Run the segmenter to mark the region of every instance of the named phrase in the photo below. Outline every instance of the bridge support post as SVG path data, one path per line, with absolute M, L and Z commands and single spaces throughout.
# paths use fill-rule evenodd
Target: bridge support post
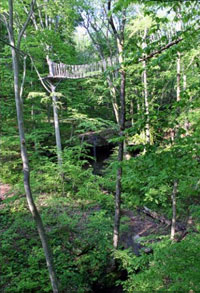
M 59 124 L 58 107 L 58 103 L 56 94 L 55 90 L 56 88 L 52 83 L 51 86 L 51 91 L 52 101 L 53 111 L 54 119 L 55 135 L 56 141 L 57 153 L 58 163 L 61 167 L 62 165 L 62 147 L 61 142 L 60 129 Z

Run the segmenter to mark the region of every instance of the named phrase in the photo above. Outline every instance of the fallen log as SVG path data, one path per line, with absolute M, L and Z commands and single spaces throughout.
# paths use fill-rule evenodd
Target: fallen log
M 167 225 L 168 226 L 172 225 L 171 224 L 171 221 L 167 219 L 162 215 L 159 215 L 157 212 L 153 211 L 145 206 L 141 208 L 140 211 L 141 211 L 145 214 L 151 217 L 152 218 L 157 220 L 162 223 Z
M 168 225 L 166 226 L 171 226 L 171 221 L 166 218 L 165 216 L 161 215 L 154 211 L 153 211 L 145 206 L 141 208 L 139 208 L 139 212 L 140 211 L 154 219 L 155 219 L 162 223 Z M 184 224 L 176 223 L 176 227 L 178 231 L 179 230 L 184 231 L 186 228 Z

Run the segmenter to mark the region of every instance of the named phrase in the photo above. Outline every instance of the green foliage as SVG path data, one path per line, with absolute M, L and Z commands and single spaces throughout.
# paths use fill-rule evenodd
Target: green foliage
M 147 255 L 143 255 L 139 258 L 130 255 L 128 252 L 119 252 L 117 256 L 121 261 L 123 266 L 128 272 L 128 280 L 122 283 L 125 291 L 126 292 L 133 292 L 137 291 L 146 292 L 167 292 L 165 291 L 177 292 L 198 291 L 199 287 L 200 275 L 198 270 L 199 264 L 199 252 L 198 248 L 199 236 L 198 234 L 192 234 L 179 243 L 170 243 L 170 240 L 166 239 L 151 244 L 154 253 L 151 256 Z M 134 274 L 135 270 L 138 270 L 136 274 Z
M 81 211 L 77 202 L 65 197 L 46 196 L 38 196 L 37 202 L 40 206 L 41 214 L 47 230 L 54 257 L 55 264 L 59 277 L 61 290 L 73 292 L 83 292 L 90 291 L 94 282 L 98 281 L 103 283 L 104 273 L 105 269 L 109 262 L 111 252 L 112 222 L 110 215 L 104 210 L 100 210 L 98 206 L 90 205 L 84 201 Z M 44 255 L 36 230 L 34 223 L 26 208 L 24 199 L 12 201 L 6 209 L 0 211 L 1 220 L 6 218 L 6 221 L 1 221 L 1 227 L 2 231 L 1 235 L 0 258 L 1 263 L 0 274 L 0 285 L 4 292 L 51 292 L 48 274 L 46 267 Z M 13 206 L 17 207 L 13 210 Z
M 191 138 L 185 138 L 180 141 L 181 144 L 178 143 L 174 145 L 156 149 L 154 147 L 146 153 L 144 155 L 131 159 L 124 164 L 124 174 L 123 185 L 125 194 L 124 195 L 124 200 L 129 206 L 146 205 L 150 205 L 153 209 L 158 207 L 165 210 L 165 212 L 170 213 L 171 200 L 170 200 L 174 181 L 178 179 L 178 207 L 177 207 L 179 215 L 183 215 L 189 205 L 198 199 L 198 189 L 196 185 L 198 181 L 199 167 L 197 156 L 199 149 L 197 144 L 190 142 L 195 140 Z
M 107 274 L 112 258 L 112 239 L 114 200 L 117 170 L 120 165 L 117 161 L 117 147 L 104 165 L 103 176 L 95 176 L 90 162 L 94 159 L 89 152 L 90 147 L 83 139 L 87 132 L 99 133 L 110 128 L 112 136 L 109 141 L 116 145 L 121 140 L 126 142 L 131 159 L 123 161 L 122 196 L 122 208 L 130 209 L 144 205 L 172 219 L 171 198 L 174 182 L 178 181 L 177 199 L 177 220 L 185 222 L 189 215 L 195 224 L 188 229 L 189 235 L 179 243 L 171 243 L 167 237 L 144 239 L 145 245 L 153 247 L 153 254 L 137 257 L 129 250 L 117 251 L 113 254 L 122 269 L 127 270 L 128 278 L 122 283 L 126 292 L 143 292 L 165 291 L 180 292 L 199 291 L 199 235 L 192 232 L 200 230 L 200 206 L 199 193 L 200 189 L 199 142 L 200 133 L 199 72 L 199 3 L 195 1 L 160 1 L 120 0 L 113 4 L 113 10 L 107 14 L 107 1 L 52 1 L 38 0 L 36 9 L 22 40 L 21 49 L 32 56 L 35 65 L 43 78 L 49 73 L 46 58 L 47 54 L 53 61 L 69 64 L 83 64 L 99 60 L 97 46 L 105 57 L 112 55 L 117 56 L 116 47 L 116 39 L 107 25 L 108 16 L 114 15 L 114 21 L 122 27 L 122 11 L 126 8 L 127 22 L 125 28 L 124 65 L 126 72 L 126 129 L 121 139 L 115 134 L 118 130 L 113 109 L 112 90 L 108 85 L 108 76 L 116 90 L 116 102 L 119 107 L 120 87 L 119 65 L 110 66 L 103 74 L 89 79 L 67 80 L 56 83 L 63 155 L 62 169 L 57 163 L 51 94 L 45 93 L 29 58 L 26 61 L 26 76 L 23 94 L 24 125 L 31 172 L 30 178 L 33 195 L 42 217 L 53 253 L 54 261 L 62 292 L 92 292 L 95 283 L 102 287 L 113 282 L 112 274 Z M 0 57 L 0 181 L 14 186 L 16 193 L 0 201 L 0 292 L 51 292 L 49 277 L 41 244 L 33 221 L 28 211 L 24 195 L 23 179 L 13 87 L 12 61 L 5 24 L 1 22 Z M 144 83 L 143 79 L 144 65 L 140 58 L 164 47 L 179 37 L 184 38 L 180 43 L 147 60 L 146 64 L 149 110 L 147 114 L 144 98 Z M 17 35 L 26 18 L 25 10 L 29 9 L 30 1 L 14 1 L 14 30 Z M 181 52 L 181 100 L 176 102 L 177 76 L 177 51 Z M 0 10 L 1 21 L 8 12 L 8 2 L 3 0 Z M 91 40 L 82 25 L 84 21 L 92 21 Z M 146 144 L 145 129 L 148 120 L 150 125 L 151 139 L 150 145 Z M 20 65 L 19 79 L 23 78 L 23 52 L 19 55 Z M 178 13 L 181 9 L 182 31 L 177 31 Z M 144 41 L 144 31 L 147 27 L 147 37 Z M 43 79 L 44 83 L 49 85 L 47 79 Z M 147 48 L 142 47 L 145 40 Z
M 21 160 L 19 150 L 19 139 L 17 135 L 16 134 L 14 129 L 9 129 L 10 133 L 13 133 L 13 136 L 8 137 L 6 136 L 2 136 L 1 138 L 0 145 L 1 149 L 0 170 L 0 179 L 8 183 L 14 184 L 20 180 L 21 176 L 20 177 L 21 167 Z

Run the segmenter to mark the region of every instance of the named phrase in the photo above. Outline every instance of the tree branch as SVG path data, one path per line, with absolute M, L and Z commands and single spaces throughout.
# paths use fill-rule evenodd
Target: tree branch
M 48 93 L 51 93 L 51 91 L 45 84 L 36 66 L 34 62 L 32 57 L 31 56 L 30 54 L 29 57 L 34 68 L 36 72 L 41 83 L 45 89 Z
M 178 39 L 171 42 L 166 45 L 160 49 L 156 51 L 155 51 L 143 58 L 140 58 L 139 61 L 140 62 L 150 59 L 156 55 L 159 54 L 164 51 L 173 46 L 177 44 L 183 40 L 183 38 L 178 38 Z
M 9 35 L 9 26 L 8 22 L 6 18 L 6 15 L 4 14 L 2 14 L 0 20 L 5 26 L 7 30 L 7 31 Z M 2 39 L 2 41 L 3 41 L 3 40 Z
M 37 31 L 38 31 L 38 27 L 35 16 L 34 11 L 33 12 L 31 16 L 31 19 L 36 30 Z M 29 13 L 27 8 L 26 7 L 26 6 L 24 6 L 24 10 L 28 17 Z M 23 2 L 24 1 L 21 1 L 22 5 L 24 5 Z
M 25 55 L 24 58 L 23 70 L 23 74 L 20 90 L 20 98 L 22 102 L 23 100 L 22 98 L 24 86 L 26 75 L 26 61 L 27 55 Z
M 20 46 L 21 40 L 26 29 L 31 18 L 34 8 L 34 6 L 36 2 L 36 0 L 32 0 L 30 10 L 26 20 L 20 32 L 19 31 L 19 36 L 17 42 L 17 46 L 16 46 L 19 50 Z
M 112 14 L 111 14 L 110 18 L 108 20 L 112 28 L 113 32 L 117 39 L 121 39 L 120 38 L 116 29 L 113 19 Z M 109 0 L 108 3 L 108 12 L 111 13 L 111 0 Z
M 4 43 L 6 45 L 16 50 L 16 52 L 17 50 L 20 55 L 21 53 L 21 56 L 30 56 L 30 55 L 19 49 L 18 49 L 14 46 L 4 40 L 0 38 L 0 41 Z M 8 29 L 8 26 L 6 26 L 8 32 L 9 27 Z
M 153 211 L 145 206 L 143 207 L 138 209 L 138 210 L 154 219 L 155 219 L 162 223 L 168 225 L 166 226 L 170 226 L 171 225 L 171 221 L 166 218 L 162 215 L 158 214 L 157 212 Z M 182 231 L 185 230 L 185 225 L 180 223 L 177 223 L 177 228 Z

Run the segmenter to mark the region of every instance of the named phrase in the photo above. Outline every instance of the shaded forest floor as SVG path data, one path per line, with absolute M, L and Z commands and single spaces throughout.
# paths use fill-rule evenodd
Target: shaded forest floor
M 121 285 L 114 286 L 116 281 L 123 282 L 119 271 L 114 275 L 109 269 L 112 250 L 113 216 L 114 210 L 103 204 L 94 201 L 75 199 L 70 198 L 53 193 L 45 194 L 34 196 L 37 205 L 43 219 L 44 223 L 55 260 L 55 265 L 64 293 L 66 288 L 72 292 L 123 292 Z M 33 292 L 41 292 L 45 288 L 46 292 L 51 292 L 46 266 L 39 238 L 34 223 L 28 210 L 25 195 L 21 193 L 13 191 L 10 185 L 5 184 L 1 184 L 0 219 L 1 226 L 0 229 L 1 234 L 0 249 L 0 261 L 3 265 L 0 269 L 0 288 L 6 292 L 20 292 L 21 289 Z M 170 232 L 170 227 L 136 210 L 122 210 L 121 229 L 121 241 L 120 245 L 122 253 L 128 248 L 131 254 L 126 255 L 127 259 L 136 261 L 134 254 L 139 255 L 141 251 L 148 254 L 147 263 L 158 256 L 159 247 L 155 246 L 165 237 L 161 256 L 167 254 L 161 259 L 164 270 L 162 281 L 167 273 L 169 264 L 164 264 L 168 259 L 168 255 L 173 254 L 180 262 L 180 252 L 176 256 L 176 251 L 167 239 Z M 192 233 L 190 237 L 186 238 L 186 242 L 182 241 L 175 244 L 178 249 L 184 247 L 186 257 L 190 256 L 194 257 L 196 250 L 196 245 L 192 252 L 190 243 L 194 237 L 199 237 Z M 147 265 L 146 271 L 144 271 L 144 277 L 153 267 Z M 145 256 L 137 258 L 139 263 L 142 262 Z M 156 277 L 160 278 L 160 268 L 158 265 L 158 277 L 156 272 Z M 154 249 L 145 251 L 149 247 Z M 42 287 L 37 287 L 42 283 Z M 189 263 L 188 271 L 191 266 Z M 12 270 L 12 274 L 8 273 Z M 177 274 L 177 267 L 175 271 Z
M 169 234 L 169 226 L 159 222 L 159 221 L 151 218 L 150 216 L 146 215 L 139 211 L 135 210 L 134 211 L 128 210 L 122 210 L 122 223 L 121 244 L 124 249 L 131 248 L 134 250 L 134 238 L 149 236 L 154 234 L 159 235 L 165 235 Z M 86 220 L 92 213 L 97 212 L 101 210 L 100 206 L 94 204 L 89 208 L 84 213 L 80 211 L 83 207 L 82 202 L 79 207 L 78 203 L 70 212 L 71 217 L 74 213 L 77 215 L 81 216 L 81 220 L 79 221 L 80 229 L 82 225 Z M 13 205 L 16 198 L 14 195 L 11 185 L 0 183 L 0 209 L 6 208 L 6 203 L 8 198 L 14 197 Z M 37 202 L 39 209 L 43 208 L 48 207 L 48 196 L 44 195 L 40 195 Z M 67 207 L 69 213 L 69 203 L 66 208 L 65 203 L 61 212 L 61 207 L 58 208 L 58 213 L 65 212 Z M 52 229 L 47 227 L 47 231 Z M 61 202 L 63 200 L 60 198 Z

